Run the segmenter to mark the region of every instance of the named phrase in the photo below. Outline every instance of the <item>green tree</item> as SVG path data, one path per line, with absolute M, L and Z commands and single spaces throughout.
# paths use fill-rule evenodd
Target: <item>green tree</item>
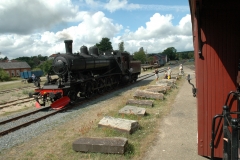
M 138 52 L 134 52 L 133 57 L 136 61 L 137 60 L 141 61 L 141 63 L 145 63 L 147 59 L 147 57 L 143 48 L 144 47 L 141 47 Z
M 98 42 L 96 45 L 100 51 L 104 52 L 110 50 L 112 50 L 113 49 L 112 44 L 110 41 L 110 39 L 105 37 L 106 38 L 102 38 L 102 39 L 99 44 Z
M 2 59 L 4 60 L 8 60 L 8 57 L 6 56 Z
M 176 60 L 177 56 L 177 51 L 174 47 L 170 47 L 166 49 L 162 52 L 162 54 L 166 54 L 168 57 L 168 59 L 172 60 Z
M 52 60 L 47 60 L 38 66 L 38 68 L 39 68 L 45 73 L 43 74 L 47 74 L 51 69 L 52 64 L 53 60 L 51 59 Z
M 0 81 L 6 81 L 10 80 L 10 77 L 8 73 L 1 68 L 0 69 Z
M 124 52 L 124 42 L 123 41 L 118 44 L 119 50 L 120 52 Z
M 41 64 L 40 63 L 40 61 L 37 56 L 33 56 L 32 59 L 33 63 L 37 65 Z
M 37 56 L 27 57 L 19 57 L 15 59 L 15 60 L 27 62 L 30 66 L 32 68 L 34 68 L 38 66 L 41 62 L 41 61 L 45 61 L 49 58 L 46 56 L 41 56 L 41 54 Z
M 185 51 L 181 52 L 176 53 L 179 55 L 179 59 L 190 59 L 194 58 L 194 51 Z
M 144 48 L 142 46 L 139 50 L 139 52 L 144 52 L 145 54 Z
M 188 58 L 190 59 L 194 58 L 194 51 L 190 52 L 188 52 Z
M 154 61 L 154 60 L 153 56 L 150 56 L 148 54 L 146 59 L 148 63 L 149 61 L 149 63 Z

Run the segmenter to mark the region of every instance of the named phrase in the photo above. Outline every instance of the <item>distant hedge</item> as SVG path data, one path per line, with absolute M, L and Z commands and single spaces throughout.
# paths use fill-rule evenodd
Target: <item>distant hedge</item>
M 10 77 L 8 73 L 6 72 L 1 68 L 0 69 L 0 81 L 9 81 L 10 79 Z

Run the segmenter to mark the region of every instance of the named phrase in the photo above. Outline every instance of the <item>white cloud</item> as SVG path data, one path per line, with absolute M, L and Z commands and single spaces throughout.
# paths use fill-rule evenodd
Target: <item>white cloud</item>
M 169 11 L 184 12 L 189 11 L 189 7 L 187 6 L 178 6 L 162 5 L 141 5 L 143 4 L 139 5 L 139 8 L 143 10 L 148 10 L 163 11 Z
M 118 42 L 115 38 L 115 41 L 119 43 L 119 42 L 124 41 L 125 47 L 125 49 L 131 52 L 132 53 L 136 51 L 141 47 L 145 47 L 143 48 L 149 52 L 147 53 L 157 53 L 161 52 L 167 48 L 170 47 L 174 47 L 179 51 L 189 50 L 193 50 L 192 39 L 191 24 L 191 20 L 190 15 L 187 15 L 180 20 L 179 25 L 175 26 L 174 27 L 171 21 L 174 17 L 171 15 L 160 15 L 158 12 L 151 17 L 149 22 L 146 22 L 146 27 L 142 26 L 138 28 L 135 32 L 130 32 L 128 29 L 123 36 L 118 38 Z
M 179 28 L 180 33 L 191 36 L 192 34 L 191 30 L 192 32 L 192 27 L 191 18 L 190 14 L 187 14 L 186 16 L 181 19 L 178 26 Z
M 44 29 L 48 29 L 52 26 L 63 21 L 68 18 L 74 17 L 77 12 L 77 7 L 73 6 L 70 0 L 56 0 L 52 1 L 46 0 L 20 0 L 22 1 L 16 0 L 0 0 L 0 17 L 1 21 L 0 26 L 0 33 L 8 33 L 27 34 L 32 33 L 35 31 L 39 31 Z
M 129 3 L 131 4 L 129 4 L 127 0 L 108 0 L 110 1 L 106 4 L 105 4 L 104 8 L 105 8 L 111 12 L 113 12 L 120 9 L 129 10 L 133 10 L 141 8 L 140 7 L 140 5 L 136 4 Z
M 89 0 L 85 0 L 86 4 L 86 6 L 84 7 L 86 7 L 97 10 L 101 9 L 105 9 L 111 12 L 114 12 L 118 10 L 132 10 L 141 9 L 140 5 L 138 4 L 128 3 L 128 0 L 107 0 L 109 1 L 105 3 L 100 1 Z
M 173 26 L 171 22 L 172 18 L 173 19 L 172 15 L 168 15 L 164 16 L 165 15 L 160 15 L 158 12 L 151 17 L 149 22 L 146 22 L 146 28 L 145 28 L 142 26 L 139 28 L 138 29 L 135 33 L 131 34 L 132 33 L 128 34 L 137 38 L 135 39 L 142 39 L 157 38 L 161 38 L 161 36 L 166 36 L 170 34 L 172 33 L 170 32 L 174 32 Z
M 73 39 L 73 51 L 77 52 L 82 45 L 85 45 L 89 47 L 94 45 L 100 42 L 103 37 L 113 37 L 122 29 L 122 25 L 112 23 L 112 20 L 106 17 L 103 12 L 97 12 L 94 14 L 85 14 L 82 22 L 75 26 L 70 27 L 57 32 L 56 33 L 47 31 L 42 33 L 37 33 L 29 35 L 19 35 L 15 34 L 9 35 L 2 35 L 0 39 L 0 46 L 2 54 L 1 57 L 7 56 L 9 58 L 14 58 L 24 56 L 36 56 L 40 54 L 44 56 L 48 56 L 54 53 L 59 52 L 65 53 L 64 44 L 63 40 L 68 39 Z
M 106 18 L 103 12 L 97 12 L 93 15 L 87 14 L 83 18 L 83 22 L 78 24 L 78 26 L 74 26 L 64 30 L 56 33 L 56 35 L 61 37 L 62 41 L 64 39 L 73 39 L 74 41 L 74 45 L 78 45 L 78 49 L 80 44 L 81 45 L 93 45 L 101 41 L 102 37 L 114 37 L 116 33 L 118 33 L 122 28 L 122 26 L 117 24 L 113 24 L 111 20 L 111 19 Z
M 125 26 L 116 23 L 105 15 L 102 11 L 91 12 L 87 11 L 81 11 L 69 0 L 55 0 L 54 2 L 47 0 L 24 0 L 20 1 L 12 0 L 0 0 L 0 17 L 1 21 L 0 26 L 0 57 L 5 57 L 6 55 L 9 59 L 25 56 L 36 56 L 40 54 L 44 56 L 48 56 L 57 52 L 65 53 L 64 39 L 73 39 L 73 51 L 77 52 L 82 45 L 90 47 L 100 42 L 103 37 L 108 37 L 111 41 L 114 49 L 118 49 L 118 44 L 122 41 L 124 41 L 125 49 L 131 53 L 138 51 L 141 46 L 150 53 L 158 53 L 169 47 L 175 47 L 178 51 L 189 50 L 193 50 L 192 42 L 191 21 L 190 15 L 188 14 L 181 19 L 177 25 L 173 25 L 174 16 L 170 14 L 163 15 L 159 13 L 154 13 L 144 25 L 140 26 L 135 30 L 130 30 L 129 24 Z M 101 4 L 103 6 L 108 6 L 110 11 L 114 11 L 123 8 L 130 4 L 125 0 L 118 0 L 114 1 L 110 0 L 107 5 Z M 68 24 L 65 28 L 54 32 L 49 30 L 50 26 L 55 26 L 63 22 Z M 88 4 L 97 5 L 101 2 L 90 0 L 86 0 Z M 133 5 L 133 8 L 138 7 Z M 66 22 L 72 22 L 70 24 Z
M 104 9 L 109 10 L 107 11 L 114 12 L 120 10 L 131 10 L 129 11 L 138 10 L 150 10 L 159 12 L 160 11 L 166 11 L 185 12 L 189 12 L 189 8 L 188 6 L 174 5 L 176 6 L 168 5 L 149 4 L 143 4 L 129 3 L 128 0 L 106 0 L 106 3 L 105 3 L 101 1 L 89 0 L 85 0 L 86 5 L 85 3 L 84 5 L 84 0 L 79 0 L 79 3 L 80 1 L 82 5 L 80 6 L 84 7 L 97 10 Z

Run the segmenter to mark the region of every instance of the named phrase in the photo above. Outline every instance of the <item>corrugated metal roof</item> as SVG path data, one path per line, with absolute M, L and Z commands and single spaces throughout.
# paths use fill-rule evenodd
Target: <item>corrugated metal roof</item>
M 0 62 L 0 68 L 5 69 L 9 69 L 24 68 L 32 68 L 27 64 L 29 63 L 23 62 Z

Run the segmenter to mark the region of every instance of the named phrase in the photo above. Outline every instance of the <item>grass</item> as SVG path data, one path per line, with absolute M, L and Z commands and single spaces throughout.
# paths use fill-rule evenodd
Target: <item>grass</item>
M 19 81 L 19 83 L 17 80 L 16 82 L 7 84 L 8 85 L 1 85 L 1 82 L 0 85 L 0 92 L 2 90 L 6 90 L 16 88 L 28 87 L 32 87 L 33 85 L 33 83 L 26 83 L 26 84 Z
M 0 103 L 4 103 L 8 101 L 5 100 L 1 100 Z
M 87 123 L 79 129 L 80 135 L 78 136 L 84 136 L 89 137 L 93 136 L 102 137 L 124 137 L 128 139 L 129 143 L 126 153 L 123 155 L 108 154 L 108 155 L 96 153 L 76 153 L 68 151 L 72 153 L 71 158 L 75 159 L 75 158 L 79 157 L 83 159 L 90 157 L 93 159 L 110 159 L 108 160 L 115 159 L 139 159 L 143 154 L 145 149 L 149 147 L 151 143 L 154 139 L 157 132 L 158 132 L 160 119 L 169 113 L 171 109 L 171 103 L 174 99 L 178 93 L 178 89 L 174 89 L 165 95 L 166 96 L 165 100 L 161 101 L 154 101 L 154 107 L 147 108 L 148 113 L 145 117 L 141 117 L 134 115 L 120 115 L 116 111 L 120 109 L 126 104 L 119 104 L 117 108 L 108 112 L 107 115 L 117 118 L 122 118 L 134 120 L 138 121 L 141 127 L 137 131 L 130 135 L 129 134 L 123 133 L 107 128 L 98 128 L 95 124 L 96 122 L 92 122 Z M 99 116 L 103 114 L 101 111 L 98 114 Z M 122 99 L 123 102 L 128 99 Z M 184 81 L 180 81 L 179 84 L 181 83 Z
M 33 91 L 31 90 L 23 90 L 22 93 L 23 95 L 27 95 L 31 92 Z
M 26 153 L 26 157 L 29 157 L 30 158 L 34 156 L 35 154 L 31 151 L 30 151 Z
M 34 106 L 34 102 L 31 102 L 27 105 L 23 105 L 20 109 L 14 110 L 10 111 L 12 110 L 6 111 L 7 110 L 3 111 L 2 112 L 0 115 L 0 118 L 4 117 L 17 113 L 28 110 L 33 107 L 31 106 Z
M 35 83 L 25 83 L 20 81 L 22 80 L 15 80 L 17 81 L 2 82 L 0 84 L 0 91 L 2 90 L 6 90 L 15 88 L 30 87 L 35 87 L 34 84 Z M 41 77 L 42 81 L 40 82 L 41 86 L 45 83 L 46 79 Z
M 24 108 L 18 110 L 12 111 L 8 111 L 4 113 L 3 112 L 0 116 L 0 118 L 3 117 L 14 114 L 15 113 L 17 113 L 28 110 L 30 108 L 28 106 L 24 105 Z
M 145 107 L 147 111 L 147 116 L 141 117 L 134 115 L 126 115 L 118 114 L 118 110 L 123 108 L 130 96 L 131 98 L 133 93 L 120 94 L 111 99 L 107 105 L 103 104 L 95 107 L 92 110 L 91 107 L 83 108 L 80 114 L 72 120 L 53 130 L 41 135 L 41 137 L 37 137 L 22 145 L 13 148 L 3 153 L 0 153 L 1 156 L 12 157 L 19 159 L 70 159 L 89 159 L 100 160 L 102 159 L 107 160 L 118 159 L 122 160 L 129 159 L 139 159 L 144 156 L 146 149 L 150 147 L 154 141 L 158 133 L 162 118 L 170 112 L 172 108 L 172 103 L 178 93 L 178 88 L 173 88 L 165 94 L 165 100 L 154 100 L 154 107 Z M 124 137 L 128 139 L 129 144 L 124 155 L 112 154 L 86 153 L 76 152 L 72 150 L 72 142 L 81 137 Z M 98 128 L 98 123 L 105 115 L 120 118 L 137 120 L 141 126 L 137 131 L 130 135 L 125 133 L 118 132 L 108 128 Z M 184 78 L 177 81 L 177 86 L 181 86 L 185 80 Z M 150 85 L 156 82 L 152 81 Z M 144 89 L 144 86 L 140 88 Z

